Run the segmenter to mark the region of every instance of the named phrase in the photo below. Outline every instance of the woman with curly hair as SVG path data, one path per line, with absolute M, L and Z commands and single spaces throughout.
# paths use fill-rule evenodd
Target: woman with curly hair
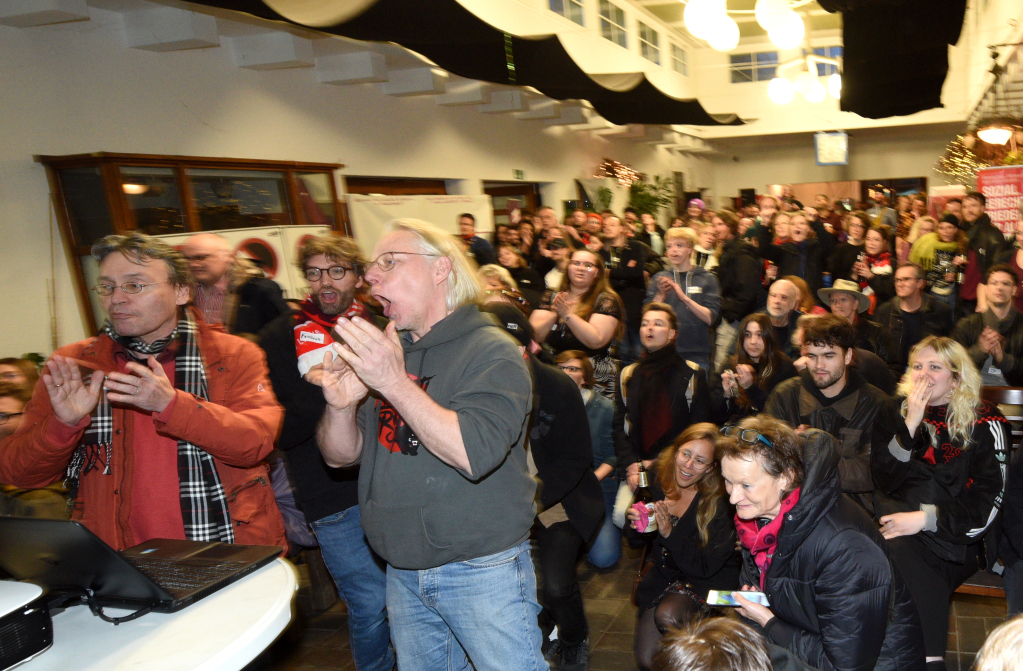
M 995 517 L 1005 488 L 1004 471 L 1011 439 L 1010 425 L 995 405 L 980 399 L 981 378 L 966 349 L 951 338 L 928 336 L 910 351 L 909 368 L 897 391 L 897 404 L 880 416 L 871 459 L 874 511 L 895 563 L 906 582 L 919 609 L 924 635 L 928 671 L 944 670 L 950 596 L 978 567 L 978 542 Z
M 720 424 L 733 423 L 744 417 L 758 413 L 762 410 L 771 391 L 781 382 L 798 375 L 793 363 L 784 353 L 775 339 L 769 315 L 762 313 L 754 313 L 744 318 L 737 330 L 739 337 L 736 354 L 728 359 L 721 370 L 710 381 L 712 418 Z
M 687 428 L 670 447 L 662 451 L 656 463 L 656 482 L 653 487 L 657 525 L 649 555 L 652 566 L 645 574 L 636 591 L 637 619 L 635 639 L 636 662 L 641 669 L 650 669 L 661 635 L 705 613 L 706 592 L 711 589 L 730 590 L 737 588 L 739 567 L 735 531 L 731 523 L 732 510 L 727 502 L 723 483 L 714 455 L 714 443 L 718 434 L 717 426 L 709 423 L 698 423 Z M 636 512 L 630 509 L 629 518 L 632 522 L 627 533 L 635 537 Z

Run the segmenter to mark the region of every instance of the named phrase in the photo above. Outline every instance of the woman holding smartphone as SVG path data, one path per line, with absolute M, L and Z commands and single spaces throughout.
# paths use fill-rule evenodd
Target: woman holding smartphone
M 742 589 L 765 593 L 770 607 L 742 598 L 741 591 L 732 593 L 739 605 L 739 615 L 760 625 L 769 641 L 787 649 L 814 668 L 825 670 L 838 669 L 887 670 L 923 668 L 923 639 L 919 617 L 909 591 L 889 560 L 884 540 L 866 511 L 842 494 L 838 476 L 839 456 L 832 436 L 811 428 L 800 435 L 782 421 L 763 414 L 724 428 L 715 450 L 730 501 L 736 507 L 735 524 L 742 551 Z
M 735 551 L 736 537 L 731 521 L 732 510 L 726 499 L 720 473 L 714 458 L 714 445 L 718 432 L 717 427 L 709 422 L 690 425 L 671 446 L 661 452 L 656 464 L 656 482 L 651 484 L 655 499 L 657 527 L 648 556 L 652 566 L 645 574 L 636 591 L 637 621 L 634 648 L 637 663 L 641 669 L 649 669 L 662 634 L 704 613 L 707 590 L 732 590 L 738 586 L 739 560 Z M 630 508 L 627 534 L 635 540 L 637 513 Z

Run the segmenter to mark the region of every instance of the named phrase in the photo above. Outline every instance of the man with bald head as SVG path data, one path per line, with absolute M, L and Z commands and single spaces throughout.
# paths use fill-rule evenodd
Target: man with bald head
M 284 300 L 280 287 L 273 281 L 262 276 L 258 268 L 238 262 L 231 244 L 222 236 L 212 233 L 200 233 L 190 237 L 181 247 L 195 282 L 192 288 L 192 301 L 205 322 L 214 329 L 238 335 L 254 337 L 262 328 L 281 314 L 292 312 Z

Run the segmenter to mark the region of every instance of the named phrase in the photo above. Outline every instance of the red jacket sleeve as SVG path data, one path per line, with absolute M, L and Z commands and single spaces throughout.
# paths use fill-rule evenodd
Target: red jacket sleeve
M 157 430 L 175 438 L 189 441 L 228 465 L 245 468 L 254 466 L 267 457 L 272 450 L 283 419 L 283 411 L 272 390 L 264 353 L 257 345 L 233 336 L 221 336 L 231 338 L 230 347 L 234 351 L 225 358 L 221 366 L 208 368 L 208 376 L 216 375 L 223 386 L 223 393 L 215 393 L 212 379 L 210 393 L 211 397 L 223 400 L 223 404 L 201 399 L 177 389 L 177 399 L 162 412 L 153 416 Z

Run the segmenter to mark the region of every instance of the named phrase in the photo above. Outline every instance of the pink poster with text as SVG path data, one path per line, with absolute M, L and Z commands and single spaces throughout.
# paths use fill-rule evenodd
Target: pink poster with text
M 979 169 L 977 175 L 977 190 L 984 194 L 986 201 L 985 210 L 994 225 L 999 227 L 1007 236 L 1014 231 L 1020 217 L 1019 206 L 1023 196 L 1023 166 L 1004 166 Z

